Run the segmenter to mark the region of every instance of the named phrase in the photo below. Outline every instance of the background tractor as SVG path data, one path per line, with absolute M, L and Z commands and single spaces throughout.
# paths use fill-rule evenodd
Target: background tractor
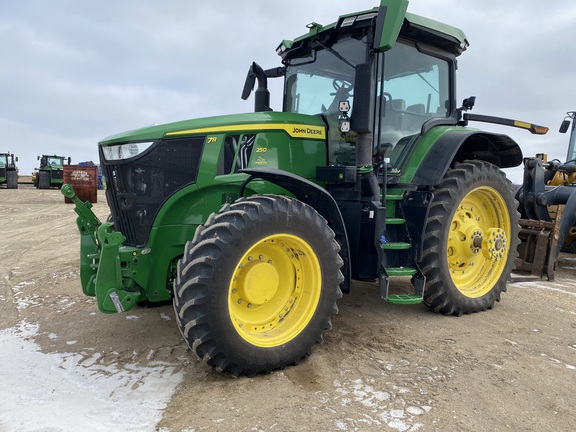
M 36 158 L 40 161 L 40 166 L 33 175 L 33 182 L 36 188 L 41 189 L 48 189 L 52 187 L 62 188 L 61 187 L 63 183 L 64 165 L 66 161 L 69 166 L 72 160 L 69 156 L 67 159 L 63 156 L 51 155 L 43 155 Z
M 524 157 L 518 144 L 508 136 L 467 127 L 470 121 L 500 123 L 544 134 L 548 130 L 525 122 L 471 114 L 474 98 L 467 98 L 460 107 L 456 101 L 456 59 L 469 46 L 465 34 L 459 29 L 406 12 L 408 1 L 382 0 L 378 8 L 340 16 L 332 25 L 309 24 L 307 33 L 293 40 L 285 40 L 276 48 L 283 65 L 265 70 L 255 63 L 250 67 L 242 95 L 246 100 L 255 88 L 255 112 L 183 121 L 117 134 L 98 143 L 112 221 L 102 223 L 67 184 L 61 191 L 75 201 L 81 240 L 81 283 L 84 294 L 96 297 L 99 309 L 106 313 L 125 312 L 140 302 L 155 303 L 173 300 L 178 326 L 193 351 L 210 366 L 233 375 L 264 373 L 298 363 L 331 326 L 331 316 L 337 312 L 337 299 L 351 291 L 352 280 L 371 280 L 383 299 L 398 304 L 422 303 L 435 312 L 455 316 L 491 309 L 500 298 L 514 264 L 518 242 L 518 216 L 513 187 L 501 169 L 521 165 Z M 274 113 L 269 107 L 268 79 L 284 78 L 283 111 Z M 411 291 L 397 292 L 389 281 L 398 275 L 412 281 Z
M 16 165 L 18 158 L 12 154 L 8 152 L 9 153 L 0 153 L 0 185 L 6 184 L 7 189 L 18 189 L 18 171 Z

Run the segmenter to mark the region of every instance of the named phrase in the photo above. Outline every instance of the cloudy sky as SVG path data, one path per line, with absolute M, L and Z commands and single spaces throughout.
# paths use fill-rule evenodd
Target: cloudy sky
M 313 21 L 325 24 L 335 21 L 340 14 L 377 7 L 379 0 L 215 0 L 208 2 L 189 0 L 1 0 L 0 5 L 0 38 L 2 45 L 0 62 L 0 152 L 10 151 L 18 155 L 21 174 L 29 174 L 38 165 L 37 156 L 46 153 L 71 156 L 73 163 L 98 159 L 96 143 L 108 135 L 157 123 L 222 114 L 252 111 L 254 100 L 242 101 L 240 95 L 248 66 L 255 60 L 265 68 L 280 65 L 275 49 L 282 39 L 291 39 L 306 32 L 305 25 Z M 566 111 L 576 110 L 576 61 L 573 24 L 576 20 L 576 1 L 548 0 L 545 7 L 533 0 L 410 0 L 409 11 L 448 23 L 465 30 L 471 46 L 459 59 L 458 100 L 471 95 L 477 96 L 474 112 L 518 119 L 549 126 L 551 131 L 544 137 L 534 136 L 525 131 L 482 124 L 476 125 L 489 130 L 508 133 L 518 141 L 526 156 L 543 151 L 564 161 L 568 137 L 557 132 Z M 281 109 L 280 87 L 271 85 L 273 109 Z M 520 179 L 522 175 L 512 171 L 509 177 Z

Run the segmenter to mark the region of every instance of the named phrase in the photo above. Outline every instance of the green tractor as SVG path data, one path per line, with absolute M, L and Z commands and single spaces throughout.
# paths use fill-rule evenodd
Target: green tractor
M 9 152 L 7 153 L 0 153 L 0 185 L 6 184 L 6 189 L 18 189 L 18 171 L 15 162 L 18 162 L 18 158 Z
M 40 161 L 40 166 L 33 176 L 33 182 L 36 188 L 41 189 L 48 189 L 52 187 L 61 188 L 64 176 L 63 175 L 65 161 L 69 166 L 71 162 L 70 156 L 66 159 L 64 156 L 50 155 L 43 155 L 36 158 Z
M 324 336 L 342 293 L 350 293 L 352 280 L 373 281 L 383 300 L 401 304 L 423 303 L 435 312 L 456 316 L 490 309 L 500 298 L 512 269 L 518 242 L 518 216 L 513 189 L 501 169 L 522 164 L 522 150 L 510 137 L 466 127 L 470 119 L 508 124 L 541 133 L 547 130 L 524 122 L 470 114 L 475 99 L 467 98 L 461 108 L 456 103 L 455 83 L 456 59 L 469 45 L 462 30 L 406 12 L 407 0 L 382 0 L 378 8 L 342 16 L 332 25 L 309 24 L 308 33 L 294 40 L 284 40 L 277 48 L 283 66 L 265 70 L 253 62 L 242 96 L 247 99 L 256 84 L 254 113 L 189 120 L 113 135 L 98 144 L 112 220 L 102 223 L 67 184 L 61 191 L 75 202 L 81 236 L 81 282 L 84 294 L 94 296 L 102 313 L 124 312 L 141 303 L 173 302 L 179 328 L 192 350 L 210 366 L 233 375 L 265 373 L 300 362 Z M 270 110 L 267 79 L 284 78 L 283 112 Z M 390 280 L 398 275 L 412 281 L 412 291 L 395 292 Z

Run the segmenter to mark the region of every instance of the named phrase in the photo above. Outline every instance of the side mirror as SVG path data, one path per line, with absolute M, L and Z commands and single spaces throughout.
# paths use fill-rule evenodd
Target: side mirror
M 463 100 L 462 107 L 465 111 L 470 110 L 474 107 L 476 98 L 475 96 L 471 96 Z
M 566 133 L 568 130 L 570 126 L 570 120 L 565 119 L 562 123 L 559 130 L 560 133 Z

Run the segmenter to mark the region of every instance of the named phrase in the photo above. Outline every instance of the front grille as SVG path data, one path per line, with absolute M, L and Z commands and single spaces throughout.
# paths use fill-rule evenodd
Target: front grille
M 107 184 L 107 198 L 116 228 L 126 237 L 125 245 L 141 247 L 145 245 L 148 240 L 151 227 L 159 210 L 167 199 L 181 188 L 196 182 L 205 137 L 184 138 L 161 140 L 141 155 L 135 158 L 123 161 L 106 162 L 102 155 L 100 156 Z
M 59 169 L 55 170 L 52 170 L 52 179 L 57 180 L 62 180 L 63 178 L 63 170 Z

